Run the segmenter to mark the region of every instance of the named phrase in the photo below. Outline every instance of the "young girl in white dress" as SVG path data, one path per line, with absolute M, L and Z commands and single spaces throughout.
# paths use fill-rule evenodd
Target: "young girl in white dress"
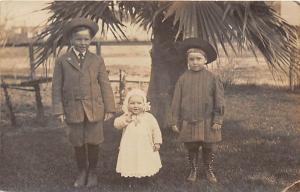
M 162 144 L 162 138 L 160 129 L 156 119 L 150 112 L 146 112 L 150 110 L 150 104 L 147 102 L 145 93 L 139 89 L 134 89 L 129 92 L 126 97 L 122 109 L 125 113 L 114 120 L 114 124 L 115 128 L 123 130 L 119 151 L 116 169 L 116 172 L 121 174 L 122 177 L 140 178 L 153 176 L 159 171 L 162 166 L 159 154 L 160 145 Z

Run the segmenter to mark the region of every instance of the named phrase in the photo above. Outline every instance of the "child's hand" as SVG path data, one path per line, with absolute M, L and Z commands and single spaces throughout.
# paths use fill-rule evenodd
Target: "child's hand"
M 114 116 L 114 114 L 110 112 L 111 113 L 105 113 L 104 121 L 106 121 L 110 119 Z
M 175 125 L 172 126 L 172 131 L 176 133 L 179 133 L 180 132 L 177 126 Z
M 61 124 L 63 124 L 65 120 L 65 116 L 62 114 L 58 116 L 57 117 L 57 118 Z
M 130 114 L 126 114 L 125 117 L 126 124 L 127 122 L 128 124 L 132 122 L 133 120 L 131 115 Z
M 154 144 L 153 148 L 154 152 L 161 150 L 160 149 L 160 145 L 161 144 L 158 143 Z
M 184 152 L 185 150 L 185 148 L 184 143 L 177 141 L 176 146 L 176 151 L 179 152 Z
M 216 123 L 214 123 L 212 127 L 213 130 L 220 130 L 221 129 L 221 125 Z

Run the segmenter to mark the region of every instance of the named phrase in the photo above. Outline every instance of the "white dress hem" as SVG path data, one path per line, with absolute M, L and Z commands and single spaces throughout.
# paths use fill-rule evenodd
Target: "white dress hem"
M 161 167 L 159 168 L 155 171 L 153 171 L 146 173 L 141 173 L 143 174 L 139 173 L 123 173 L 119 170 L 116 170 L 116 172 L 121 174 L 122 177 L 135 177 L 139 178 L 146 177 L 150 177 L 155 175 L 160 171 Z

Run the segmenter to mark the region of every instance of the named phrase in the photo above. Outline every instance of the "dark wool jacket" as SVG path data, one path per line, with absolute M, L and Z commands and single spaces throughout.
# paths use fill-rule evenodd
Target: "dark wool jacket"
M 216 142 L 221 140 L 221 130 L 218 131 L 210 129 L 214 122 L 222 125 L 223 121 L 224 109 L 225 104 L 224 95 L 224 91 L 222 83 L 219 78 L 212 73 L 205 69 L 197 72 L 189 70 L 185 71 L 180 77 L 176 84 L 171 109 L 171 117 L 170 124 L 173 125 L 180 124 L 181 128 L 181 137 L 183 141 L 197 141 Z
M 76 123 L 84 121 L 84 112 L 90 122 L 102 121 L 104 117 L 104 112 L 115 112 L 115 105 L 113 92 L 109 81 L 108 76 L 104 62 L 102 58 L 88 51 L 86 53 L 82 69 L 80 66 L 77 57 L 74 52 L 71 50 L 58 58 L 56 62 L 53 75 L 52 94 L 53 115 L 64 114 L 68 123 Z

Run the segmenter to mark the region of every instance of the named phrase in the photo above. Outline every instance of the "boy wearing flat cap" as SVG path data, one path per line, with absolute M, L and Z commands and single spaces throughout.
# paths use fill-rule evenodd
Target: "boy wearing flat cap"
M 171 109 L 171 121 L 170 123 L 172 130 L 179 133 L 179 140 L 183 142 L 188 152 L 188 157 L 190 168 L 190 173 L 186 180 L 194 182 L 197 178 L 198 162 L 198 155 L 199 147 L 202 146 L 202 155 L 205 168 L 205 172 L 207 180 L 212 183 L 217 183 L 217 180 L 213 171 L 213 162 L 217 143 L 221 141 L 221 128 L 223 120 L 224 110 L 224 92 L 222 83 L 219 78 L 212 73 L 205 69 L 204 65 L 211 63 L 217 58 L 216 52 L 210 44 L 197 38 L 190 38 L 184 40 L 179 47 L 180 53 L 186 55 L 187 61 L 187 69 L 180 77 L 176 84 Z M 177 127 L 179 124 L 180 130 Z
M 99 144 L 103 142 L 103 121 L 112 117 L 115 110 L 115 105 L 113 92 L 109 81 L 108 76 L 104 62 L 102 58 L 88 51 L 88 48 L 92 39 L 98 31 L 98 25 L 90 20 L 83 18 L 75 18 L 66 24 L 63 31 L 63 38 L 70 42 L 71 48 L 67 53 L 60 56 L 56 61 L 53 75 L 52 96 L 53 112 L 62 122 L 65 120 L 67 124 L 67 133 L 70 141 L 75 151 L 75 156 L 77 163 L 79 173 L 74 184 L 75 187 L 85 186 L 90 187 L 96 186 L 98 182 L 96 170 L 98 160 Z

